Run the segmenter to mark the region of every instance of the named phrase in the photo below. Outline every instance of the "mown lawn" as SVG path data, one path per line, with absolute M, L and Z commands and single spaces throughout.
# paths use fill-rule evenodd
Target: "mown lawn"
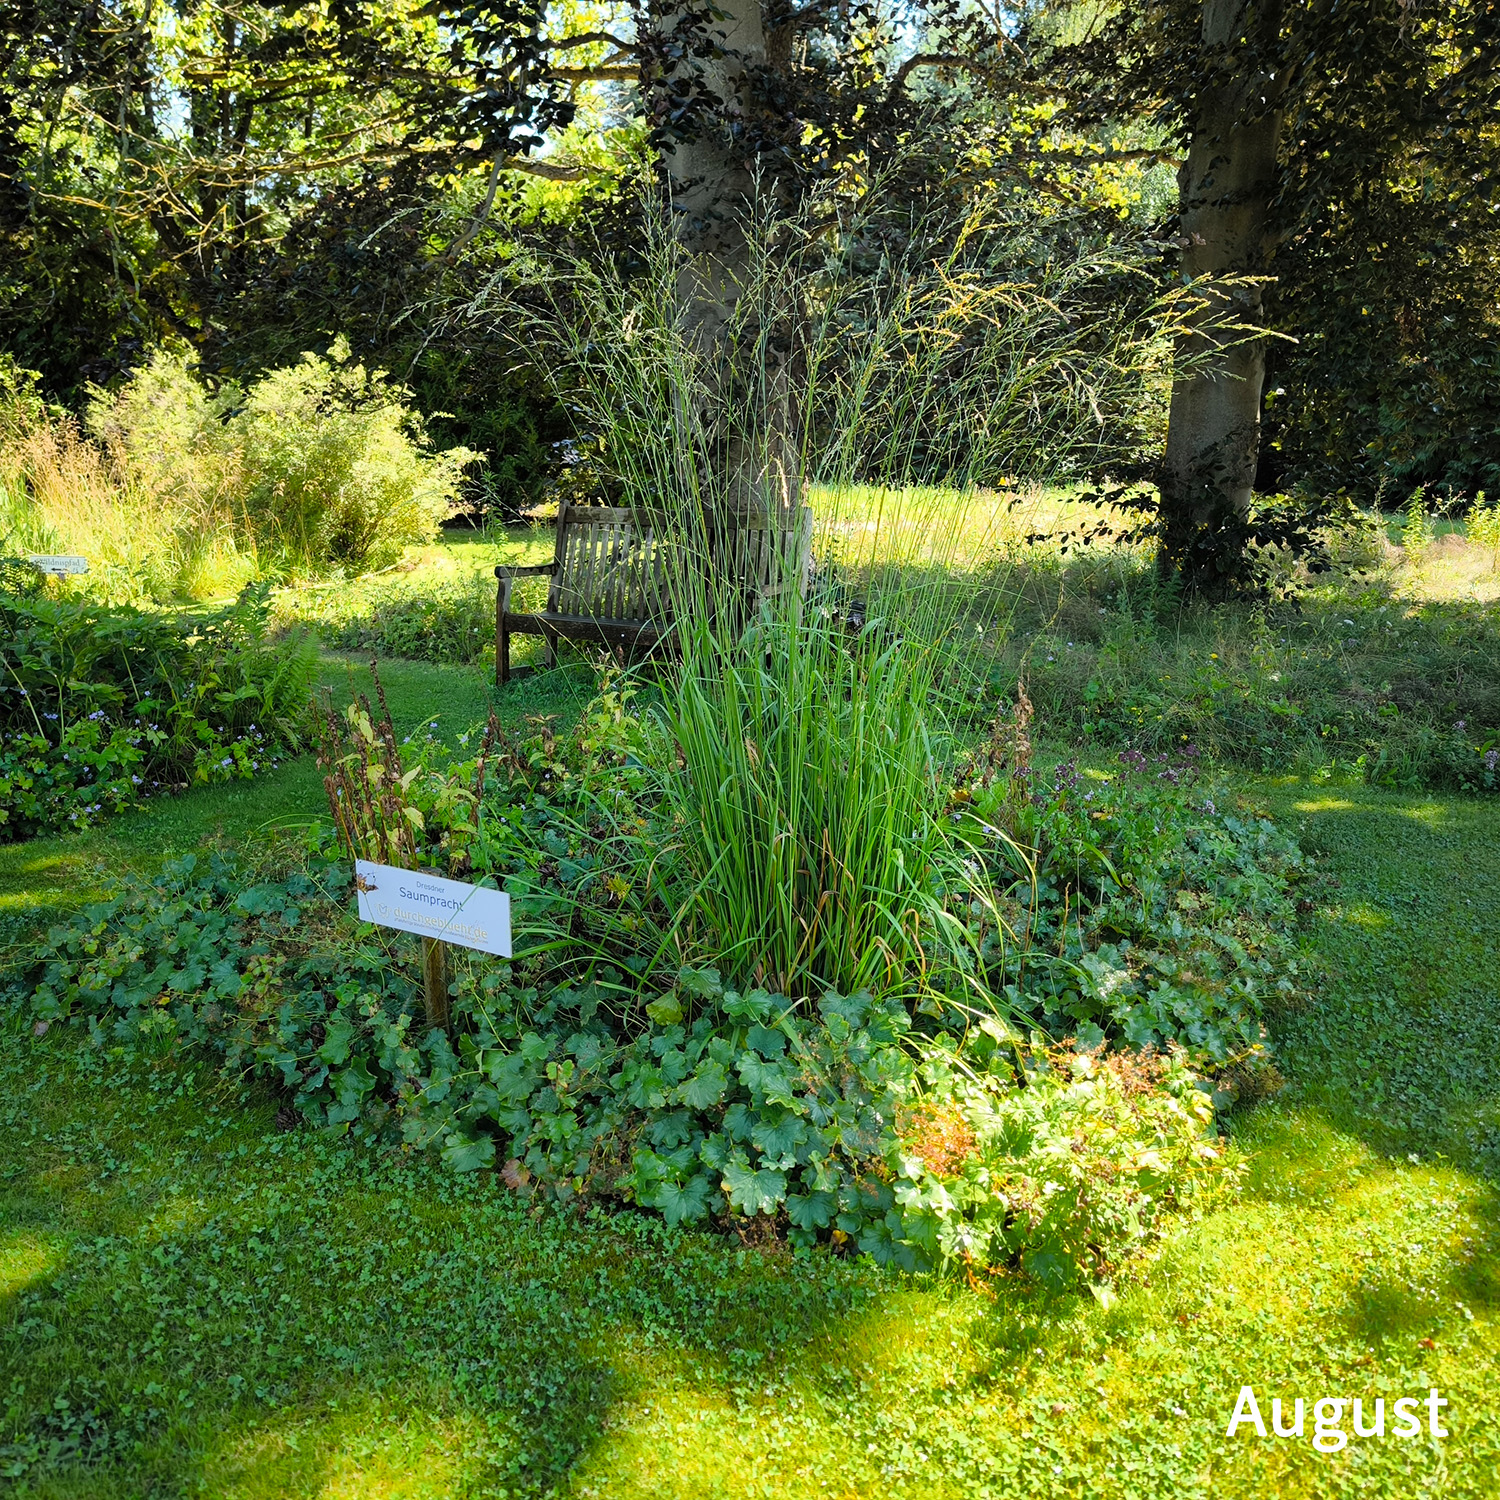
M 1181 1231 L 1113 1302 L 904 1278 L 824 1257 L 807 1261 L 665 1229 L 641 1215 L 583 1215 L 520 1204 L 491 1177 L 457 1179 L 425 1160 L 276 1129 L 274 1104 L 165 1060 L 124 1077 L 66 1033 L 8 1035 L 0 1061 L 0 1484 L 31 1496 L 1010 1496 L 1490 1496 L 1500 1491 L 1500 1247 L 1494 1186 L 1500 1169 L 1500 810 L 1493 801 L 1286 781 L 1243 787 L 1323 854 L 1331 880 L 1307 932 L 1315 999 L 1276 1022 L 1284 1092 L 1232 1122 L 1251 1169 L 1240 1203 Z M 0 850 L 0 899 L 18 919 L 86 896 L 103 866 L 147 862 L 213 833 L 234 842 L 317 813 L 322 787 L 306 758 L 259 782 L 166 802 L 100 836 Z M 1262 1397 L 1363 1397 L 1444 1394 L 1449 1438 L 1362 1438 L 1327 1456 L 1302 1440 L 1224 1434 L 1244 1383 Z M 397 720 L 460 728 L 488 706 L 478 674 L 411 665 L 385 672 Z M 523 683 L 506 713 L 566 712 L 587 683 Z

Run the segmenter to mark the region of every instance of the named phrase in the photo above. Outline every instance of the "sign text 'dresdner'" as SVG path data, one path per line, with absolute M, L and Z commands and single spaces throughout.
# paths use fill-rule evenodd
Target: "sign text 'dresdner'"
M 359 860 L 355 861 L 358 914 L 362 920 L 502 956 L 512 956 L 509 899 L 506 893 L 430 874 Z

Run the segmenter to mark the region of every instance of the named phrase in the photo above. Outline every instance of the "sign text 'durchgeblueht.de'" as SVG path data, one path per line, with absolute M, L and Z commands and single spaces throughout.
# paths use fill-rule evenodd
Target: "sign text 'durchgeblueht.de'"
M 510 958 L 512 951 L 508 894 L 428 873 L 397 868 L 359 859 L 355 866 L 358 915 L 363 920 L 432 939 Z

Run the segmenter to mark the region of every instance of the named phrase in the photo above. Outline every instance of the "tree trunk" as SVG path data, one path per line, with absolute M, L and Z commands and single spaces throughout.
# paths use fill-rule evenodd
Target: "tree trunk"
M 1260 414 L 1265 360 L 1264 339 L 1206 330 L 1188 337 L 1179 352 L 1194 362 L 1173 388 L 1161 495 L 1162 537 L 1158 561 L 1162 574 L 1180 578 L 1191 591 L 1214 599 L 1236 590 L 1245 580 L 1247 528 L 1260 439 Z M 1239 76 L 1220 74 L 1198 104 L 1188 158 L 1179 174 L 1182 270 L 1209 298 L 1203 321 L 1258 324 L 1263 320 L 1260 285 L 1235 285 L 1224 278 L 1264 273 L 1269 263 L 1268 209 L 1273 192 L 1282 116 L 1278 83 L 1250 59 Z M 1245 28 L 1248 0 L 1204 0 L 1201 34 L 1206 64 L 1233 47 Z M 1278 19 L 1276 6 L 1260 8 L 1263 41 L 1274 44 Z
M 713 101 L 702 113 L 695 135 L 664 150 L 662 161 L 682 242 L 689 253 L 677 286 L 683 321 L 705 371 L 697 422 L 707 436 L 714 471 L 703 488 L 714 508 L 732 516 L 791 517 L 799 502 L 799 484 L 790 427 L 790 383 L 785 361 L 773 352 L 766 319 L 780 319 L 792 310 L 742 305 L 746 289 L 757 282 L 746 218 L 765 209 L 755 198 L 769 186 L 757 179 L 753 164 L 756 111 L 751 76 L 768 65 L 767 39 L 760 0 L 715 0 L 715 17 L 707 22 L 707 32 L 722 41 L 721 55 L 703 60 L 694 92 Z M 686 64 L 664 80 L 668 93 L 687 82 Z

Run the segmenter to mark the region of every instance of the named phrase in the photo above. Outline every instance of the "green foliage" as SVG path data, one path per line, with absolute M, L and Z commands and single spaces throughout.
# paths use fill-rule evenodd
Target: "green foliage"
M 1063 558 L 1034 553 L 998 582 L 1018 600 L 1009 634 L 998 642 L 991 678 L 994 693 L 1008 699 L 1023 680 L 1041 726 L 1078 746 L 1129 748 L 1175 757 L 1184 744 L 1195 744 L 1207 762 L 1396 786 L 1486 790 L 1489 752 L 1500 739 L 1500 620 L 1492 601 L 1439 597 L 1408 569 L 1394 570 L 1386 558 L 1399 557 L 1377 519 L 1340 531 L 1329 544 L 1333 566 L 1322 574 L 1291 579 L 1281 596 L 1213 609 L 1188 608 L 1155 581 L 1148 560 L 1121 552 Z M 1466 555 L 1447 541 L 1429 553 L 1434 562 Z
M 547 389 L 541 373 L 522 362 L 499 330 L 487 337 L 484 328 L 467 329 L 463 338 L 428 346 L 411 367 L 408 379 L 414 403 L 425 414 L 429 433 L 442 447 L 459 446 L 479 456 L 483 462 L 465 477 L 461 499 L 465 507 L 492 520 L 509 519 L 542 501 L 559 465 L 560 444 L 572 433 L 568 414 Z
M 1487 502 L 1485 491 L 1481 489 L 1471 506 L 1466 521 L 1466 535 L 1470 541 L 1490 552 L 1493 567 L 1500 568 L 1500 493 Z
M 644 213 L 642 253 L 625 262 L 600 243 L 535 263 L 526 282 L 495 284 L 476 297 L 469 316 L 513 322 L 544 355 L 550 375 L 578 424 L 580 446 L 599 451 L 599 467 L 629 504 L 665 514 L 677 525 L 743 508 L 745 483 L 756 486 L 755 503 L 776 506 L 786 498 L 766 476 L 794 470 L 801 485 L 993 485 L 1019 473 L 1039 482 L 1139 461 L 1162 437 L 1176 336 L 1225 322 L 1190 285 L 1161 286 L 1147 269 L 1158 253 L 1154 245 L 1106 242 L 1084 220 L 1063 224 L 1009 195 L 976 189 L 938 194 L 918 211 L 879 191 L 849 208 L 845 232 L 830 240 L 820 209 L 785 215 L 760 204 L 740 214 L 745 243 L 736 296 L 724 305 L 714 340 L 699 340 L 682 311 L 681 287 L 694 253 L 660 203 Z M 771 332 L 793 307 L 803 323 L 789 412 L 764 384 L 783 358 Z M 866 252 L 870 241 L 889 246 L 878 258 Z
M 1412 491 L 1404 508 L 1401 532 L 1401 544 L 1408 560 L 1418 563 L 1431 547 L 1435 538 L 1431 520 L 1428 515 L 1424 493 L 1420 487 Z
M 325 644 L 338 650 L 468 666 L 493 658 L 495 595 L 494 578 L 483 573 L 457 579 L 423 579 L 405 587 L 398 579 L 385 588 L 356 595 L 344 591 L 319 599 L 286 599 L 287 612 L 313 626 Z
M 1296 894 L 1305 866 L 1295 841 L 1254 811 L 1187 794 L 1197 779 L 1196 751 L 1171 761 L 1127 750 L 1113 779 L 1081 778 L 1074 763 L 1062 763 L 1048 776 L 1023 765 L 986 783 L 983 774 L 958 792 L 966 815 L 990 835 L 992 859 L 1013 865 L 1017 849 L 1026 855 L 1035 900 L 1021 904 L 1028 891 L 1019 879 L 1005 892 L 1013 906 L 1016 942 L 996 956 L 988 981 L 992 988 L 1020 999 L 1055 1034 L 1074 1031 L 1092 1046 L 1109 1035 L 1137 1049 L 1180 1045 L 1220 1066 L 1258 1053 L 1264 1039 L 1264 1016 L 1297 991 Z
M 8 436 L 19 426 L 28 425 L 45 419 L 49 414 L 49 408 L 40 391 L 40 373 L 20 364 L 11 351 L 0 352 L 0 434 Z
M 255 571 L 248 539 L 231 512 L 233 466 L 224 450 L 218 419 L 223 409 L 187 374 L 180 360 L 163 355 L 154 358 L 118 400 L 122 419 L 116 419 L 111 401 L 98 395 L 90 411 L 90 434 L 69 414 L 16 393 L 0 411 L 0 547 L 9 552 L 73 552 L 87 557 L 88 574 L 70 584 L 96 597 L 124 602 L 217 597 L 236 591 Z
M 402 743 L 361 704 L 351 709 L 352 749 L 324 748 L 336 810 L 376 803 L 397 846 L 372 852 L 502 880 L 512 899 L 516 962 L 459 957 L 448 1034 L 418 1023 L 412 944 L 373 929 L 356 938 L 334 904 L 348 895 L 348 874 L 321 854 L 288 878 L 242 877 L 231 863 L 181 864 L 56 928 L 26 963 L 12 996 L 43 1022 L 74 1016 L 104 1041 L 132 1047 L 207 1046 L 227 1068 L 259 1070 L 313 1122 L 435 1148 L 456 1171 L 500 1166 L 517 1192 L 632 1201 L 676 1223 L 761 1221 L 802 1249 L 829 1243 L 911 1268 L 1020 1266 L 1048 1285 L 1105 1277 L 1157 1228 L 1162 1210 L 1197 1204 L 1227 1165 L 1212 1137 L 1209 1091 L 1187 1062 L 1237 1063 L 1260 1054 L 1265 997 L 1294 983 L 1286 938 L 1297 852 L 1266 824 L 1187 801 L 1176 768 L 1137 770 L 1087 791 L 1066 767 L 1046 789 L 1014 759 L 1008 776 L 970 771 L 950 803 L 970 869 L 936 860 L 918 890 L 948 925 L 911 921 L 906 962 L 937 972 L 967 952 L 972 970 L 955 991 L 912 984 L 888 953 L 876 992 L 817 987 L 812 964 L 793 971 L 796 988 L 764 983 L 766 939 L 717 968 L 718 922 L 690 919 L 702 874 L 680 853 L 685 815 L 662 781 L 683 776 L 669 723 L 636 715 L 629 688 L 611 678 L 568 737 L 541 721 L 519 742 L 492 725 L 467 761 L 421 731 Z M 931 819 L 940 784 L 927 758 L 914 810 Z M 1078 1040 L 1061 1049 L 1013 1027 L 1007 1016 Z M 1098 1053 L 1110 1037 L 1133 1050 L 1111 1058 Z M 773 726 L 762 724 L 759 756 L 771 757 Z
M 315 659 L 306 639 L 295 635 L 273 645 L 264 638 L 265 591 L 248 591 L 234 607 L 186 622 L 180 617 L 71 599 L 0 596 L 0 836 L 10 840 L 57 828 L 80 828 L 165 790 L 252 776 L 301 742 Z
M 1400 5 L 1366 4 L 1355 14 L 1339 4 L 1281 8 L 1239 3 L 1225 15 L 1236 41 L 1228 52 L 1205 40 L 1203 6 L 1194 0 L 1150 0 L 1097 17 L 1068 7 L 1039 19 L 1022 74 L 1031 88 L 1053 90 L 1050 131 L 1093 127 L 1113 137 L 1124 120 L 1187 148 L 1211 120 L 1219 119 L 1210 153 L 1254 148 L 1255 128 L 1226 148 L 1228 117 L 1265 127 L 1267 99 L 1286 120 L 1264 190 L 1245 197 L 1244 212 L 1265 219 L 1236 269 L 1268 275 L 1268 326 L 1292 337 L 1267 341 L 1267 450 L 1258 488 L 1304 487 L 1314 495 L 1347 489 L 1369 504 L 1390 484 L 1428 483 L 1463 495 L 1496 483 L 1500 330 L 1496 320 L 1496 224 L 1485 194 L 1473 191 L 1473 161 L 1492 159 L 1497 143 L 1488 94 L 1500 40 L 1485 6 L 1435 6 L 1411 17 Z
M 232 484 L 234 464 L 233 445 L 225 441 L 224 424 L 234 410 L 240 394 L 233 385 L 222 385 L 212 391 L 190 371 L 185 353 L 159 348 L 114 391 L 94 390 L 87 412 L 87 427 L 103 446 L 118 454 L 123 472 L 153 491 L 169 488 L 209 499 Z
M 1157 1258 L 1092 1294 L 1052 1296 L 1021 1279 L 906 1278 L 831 1254 L 794 1258 L 745 1238 L 667 1228 L 659 1213 L 521 1197 L 495 1172 L 452 1173 L 426 1153 L 372 1150 L 275 1120 L 280 1100 L 213 1075 L 202 1054 L 86 1045 L 72 1026 L 9 1035 L 0 1054 L 0 1217 L 8 1226 L 12 1288 L 0 1318 L 0 1359 L 8 1373 L 0 1461 L 16 1488 L 104 1496 L 179 1490 L 297 1495 L 400 1484 L 421 1500 L 503 1489 L 533 1498 L 570 1485 L 632 1500 L 682 1500 L 754 1486 L 790 1500 L 833 1471 L 850 1490 L 932 1500 L 993 1493 L 1029 1500 L 1093 1491 L 1192 1494 L 1210 1470 L 1228 1493 L 1297 1500 L 1322 1491 L 1402 1500 L 1436 1486 L 1463 1500 L 1490 1500 L 1500 1447 L 1491 1393 L 1500 1377 L 1500 1241 L 1494 1214 L 1500 999 L 1490 979 L 1500 961 L 1500 805 L 1354 786 L 1332 794 L 1288 780 L 1252 789 L 1326 858 L 1332 876 L 1305 941 L 1322 974 L 1316 1002 L 1278 1021 L 1284 1092 L 1227 1122 L 1251 1169 L 1238 1200 L 1172 1236 Z M 1351 1439 L 1348 1473 L 1304 1442 L 1281 1445 L 1275 1474 L 1254 1435 L 1222 1436 L 1240 1386 L 1294 1396 L 1288 1369 L 1319 1371 L 1343 1395 L 1440 1388 L 1464 1419 L 1441 1444 Z
M 679 756 L 680 774 L 665 776 L 662 789 L 697 935 L 732 973 L 762 972 L 773 985 L 825 984 L 842 990 L 903 988 L 925 965 L 924 944 L 941 938 L 946 915 L 932 890 L 952 881 L 966 851 L 954 848 L 941 823 L 940 761 L 926 706 L 935 657 L 915 641 L 881 642 L 876 626 L 852 646 L 842 624 L 816 619 L 787 624 L 769 617 L 740 640 L 727 641 L 689 626 L 683 671 L 664 696 L 663 725 Z
M 485 732 L 477 759 L 453 772 L 453 752 L 424 725 L 411 768 L 406 769 L 376 665 L 372 660 L 371 671 L 382 712 L 375 714 L 367 697 L 359 693 L 340 715 L 329 700 L 320 710 L 320 763 L 335 829 L 349 858 L 370 860 L 406 868 L 439 868 L 466 875 L 470 867 L 469 847 L 475 835 L 487 757 L 499 732 L 493 714 Z
M 1416 484 L 1451 497 L 1500 486 L 1500 404 L 1500 324 L 1497 320 L 1497 231 L 1482 194 L 1473 193 L 1469 177 L 1474 156 L 1494 151 L 1494 142 L 1465 141 L 1463 126 L 1422 140 L 1418 117 L 1407 113 L 1385 154 L 1352 182 L 1341 183 L 1319 217 L 1280 249 L 1269 296 L 1273 322 L 1297 338 L 1270 347 L 1265 427 L 1269 477 L 1309 492 L 1348 490 L 1367 504 Z M 1349 82 L 1334 93 L 1346 133 Z M 1359 98 L 1369 104 L 1384 93 L 1361 89 Z
M 348 364 L 346 346 L 327 359 L 307 354 L 298 365 L 272 371 L 251 386 L 227 431 L 241 466 L 245 516 L 263 554 L 299 571 L 319 572 L 335 565 L 358 573 L 397 562 L 407 544 L 431 540 L 453 505 L 462 468 L 475 456 L 462 449 L 431 455 L 422 450 L 420 427 L 384 374 Z
M 462 471 L 476 456 L 463 449 L 432 453 L 401 387 L 347 359 L 347 347 L 337 345 L 328 359 L 307 355 L 298 364 L 269 372 L 244 391 L 228 382 L 209 392 L 180 355 L 158 351 L 112 394 L 96 391 L 88 413 L 88 438 L 71 418 L 32 414 L 18 396 L 0 425 L 0 520 L 7 543 L 41 551 L 70 548 L 91 559 L 83 589 L 122 599 L 216 596 L 258 572 L 276 571 L 301 574 L 358 573 L 396 563 L 408 544 L 432 540 L 455 501 Z
M 900 1000 L 826 994 L 815 1008 L 764 992 L 726 990 L 715 972 L 686 970 L 656 1008 L 658 1023 L 630 1039 L 609 1024 L 609 982 L 520 990 L 505 967 L 474 963 L 456 989 L 457 1044 L 415 1019 L 411 975 L 377 942 L 353 943 L 329 904 L 349 894 L 348 869 L 315 858 L 307 871 L 252 883 L 217 855 L 204 867 L 190 856 L 50 932 L 10 995 L 41 1023 L 76 1017 L 101 1044 L 143 1056 L 206 1045 L 228 1074 L 260 1071 L 315 1123 L 435 1146 L 457 1171 L 493 1165 L 505 1150 L 507 1180 L 521 1192 L 613 1197 L 659 1210 L 670 1225 L 716 1218 L 777 1219 L 795 1246 L 832 1242 L 917 1270 L 954 1262 L 996 1268 L 1017 1260 L 1048 1285 L 1105 1275 L 1150 1232 L 1159 1208 L 1191 1202 L 1223 1164 L 1208 1136 L 1212 1107 L 1180 1061 L 1167 1064 L 1161 1090 L 1128 1092 L 1117 1073 L 1088 1056 L 1022 1054 L 994 1027 L 961 1052 L 951 1036 L 910 1047 L 910 1022 Z

